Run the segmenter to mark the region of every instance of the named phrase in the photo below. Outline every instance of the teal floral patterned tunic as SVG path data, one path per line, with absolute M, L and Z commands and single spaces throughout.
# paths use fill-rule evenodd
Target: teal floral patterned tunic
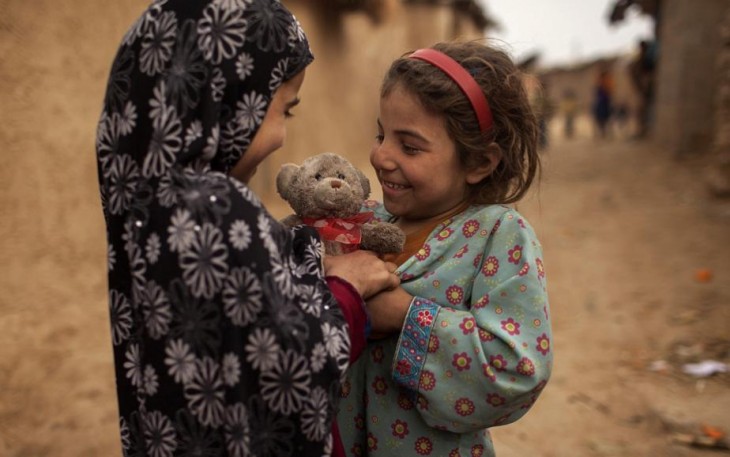
M 418 252 L 398 268 L 404 290 L 414 296 L 400 334 L 381 340 L 370 341 L 367 349 L 349 371 L 343 389 L 338 420 L 346 452 L 353 456 L 495 456 L 488 428 L 513 422 L 528 411 L 546 384 L 552 368 L 551 329 L 541 246 L 528 222 L 515 210 L 502 205 L 472 206 L 436 227 Z M 369 206 L 382 221 L 392 218 L 379 203 L 370 202 Z

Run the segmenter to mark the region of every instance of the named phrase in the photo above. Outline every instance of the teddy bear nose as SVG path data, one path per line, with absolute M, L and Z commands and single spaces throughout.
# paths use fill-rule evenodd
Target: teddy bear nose
M 330 183 L 332 188 L 337 189 L 341 187 L 342 185 L 342 183 L 338 180 L 332 180 Z

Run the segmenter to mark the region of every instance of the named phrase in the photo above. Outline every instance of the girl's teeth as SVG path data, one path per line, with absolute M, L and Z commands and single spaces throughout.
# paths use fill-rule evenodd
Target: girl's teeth
M 401 185 L 388 182 L 383 183 L 388 187 L 394 189 L 404 189 L 406 186 Z

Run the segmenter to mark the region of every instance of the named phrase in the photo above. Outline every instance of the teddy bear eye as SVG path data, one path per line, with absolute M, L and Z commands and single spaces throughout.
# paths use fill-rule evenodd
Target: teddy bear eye
M 345 180 L 345 175 L 342 173 L 338 173 L 337 176 L 340 180 Z
M 314 176 L 317 181 L 320 181 L 323 177 L 321 173 L 316 173 L 318 174 L 314 174 L 316 175 Z

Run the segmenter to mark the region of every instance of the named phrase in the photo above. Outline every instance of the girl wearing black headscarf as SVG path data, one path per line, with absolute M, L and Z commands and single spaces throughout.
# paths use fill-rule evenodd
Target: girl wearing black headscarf
M 331 427 L 344 371 L 363 346 L 367 317 L 361 300 L 398 283 L 392 266 L 363 251 L 328 259 L 324 276 L 318 234 L 309 228 L 286 229 L 274 220 L 246 184 L 260 161 L 283 144 L 286 131 L 284 121 L 297 102 L 305 68 L 313 59 L 306 39 L 296 19 L 276 0 L 155 0 L 126 34 L 113 62 L 97 136 L 98 173 L 108 237 L 109 299 L 123 450 L 125 456 L 328 456 L 338 441 L 332 439 Z

